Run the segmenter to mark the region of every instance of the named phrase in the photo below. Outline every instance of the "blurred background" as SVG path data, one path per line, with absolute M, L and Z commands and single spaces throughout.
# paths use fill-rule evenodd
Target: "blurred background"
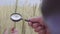
M 14 22 L 12 20 L 11 22 L 10 15 L 15 12 L 16 1 L 18 1 L 17 4 L 17 13 L 20 13 L 23 17 L 25 19 L 32 18 L 33 17 L 42 16 L 41 13 L 41 8 L 40 10 L 41 4 L 41 0 L 0 0 L 0 34 L 3 34 L 5 29 L 7 28 L 7 30 L 8 28 L 10 33 L 10 29 L 14 26 Z M 18 29 L 18 34 L 38 34 L 35 32 L 34 31 L 31 27 L 28 26 L 28 22 L 26 22 L 23 20 L 16 23 L 16 29 Z

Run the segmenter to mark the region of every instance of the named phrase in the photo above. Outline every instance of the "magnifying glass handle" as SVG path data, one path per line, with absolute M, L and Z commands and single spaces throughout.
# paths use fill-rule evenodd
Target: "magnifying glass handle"
M 26 20 L 24 21 L 35 23 L 40 23 L 38 22 L 33 22 L 29 20 L 24 19 Z

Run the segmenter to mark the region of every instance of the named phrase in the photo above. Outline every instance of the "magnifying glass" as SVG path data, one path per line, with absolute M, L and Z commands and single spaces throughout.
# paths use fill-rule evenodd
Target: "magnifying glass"
M 17 22 L 23 20 L 27 21 L 28 22 L 32 22 L 32 21 L 25 19 L 23 19 L 22 15 L 18 13 L 15 13 L 11 14 L 10 18 L 12 21 Z
M 11 13 L 10 19 L 15 22 L 17 22 L 21 20 L 22 18 L 22 16 L 18 13 L 13 13 L 12 15 Z
M 27 19 L 23 19 L 22 15 L 18 13 L 13 13 L 12 15 L 11 13 L 10 19 L 15 22 L 17 22 L 23 20 L 29 22 L 33 22 Z M 34 22 L 32 23 L 36 23 L 38 22 Z

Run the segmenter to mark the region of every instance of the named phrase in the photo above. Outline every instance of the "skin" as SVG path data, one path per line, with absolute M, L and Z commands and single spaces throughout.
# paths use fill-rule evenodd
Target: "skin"
M 37 17 L 29 19 L 31 21 L 33 21 L 28 23 L 30 27 L 31 26 L 34 30 L 34 31 L 38 33 L 39 34 L 50 34 L 50 33 L 47 26 L 44 24 L 44 21 L 42 17 Z M 32 23 L 32 22 L 36 22 L 37 23 Z M 40 26 L 41 25 L 43 26 Z M 43 28 L 44 27 L 46 28 Z
M 18 30 L 16 28 L 12 27 L 10 31 L 11 34 L 18 34 Z M 4 32 L 4 34 L 8 34 L 9 33 L 9 29 L 6 28 Z

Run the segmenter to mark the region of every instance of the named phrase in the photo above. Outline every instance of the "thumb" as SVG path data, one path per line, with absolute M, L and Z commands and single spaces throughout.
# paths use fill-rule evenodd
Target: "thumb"
M 12 34 L 13 33 L 15 29 L 15 27 L 14 27 L 12 28 L 11 29 Z
M 4 34 L 8 34 L 8 30 L 7 27 L 4 31 Z
M 18 31 L 14 26 L 11 30 L 11 34 L 18 34 Z

